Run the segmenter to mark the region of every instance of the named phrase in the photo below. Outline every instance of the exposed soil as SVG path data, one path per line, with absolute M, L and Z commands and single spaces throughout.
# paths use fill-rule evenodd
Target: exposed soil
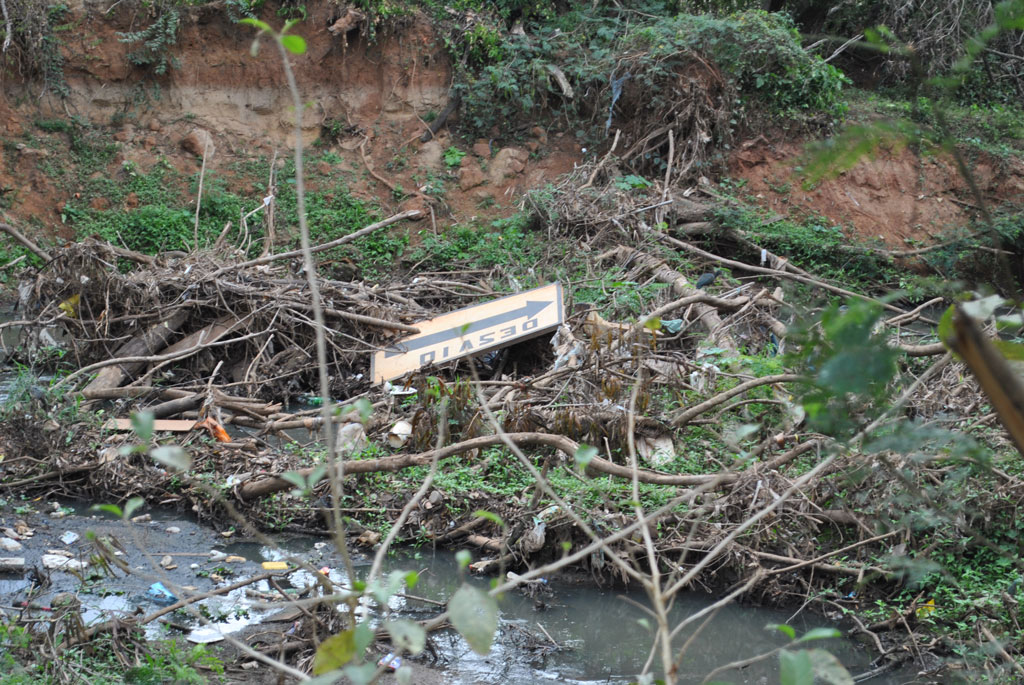
M 376 202 L 386 209 L 425 208 L 422 179 L 433 173 L 452 178 L 443 197 L 433 202 L 433 220 L 444 225 L 476 217 L 505 216 L 520 203 L 523 192 L 555 179 L 583 158 L 580 145 L 571 133 L 529 124 L 493 131 L 487 140 L 455 140 L 444 127 L 433 141 L 419 142 L 429 117 L 445 108 L 452 76 L 447 53 L 427 18 L 413 15 L 371 41 L 356 28 L 337 36 L 329 30 L 341 12 L 333 2 L 311 2 L 300 32 L 308 40 L 308 54 L 291 58 L 304 102 L 303 139 L 308 146 L 330 130 L 325 149 L 339 156 L 335 171 L 352 172 L 350 186 L 355 198 Z M 72 29 L 62 34 L 69 97 L 64 101 L 36 86 L 7 82 L 0 103 L 4 137 L 14 141 L 32 132 L 34 119 L 74 115 L 109 131 L 120 147 L 106 172 L 113 178 L 128 161 L 145 173 L 156 163 L 167 163 L 183 174 L 197 174 L 202 156 L 184 147 L 199 128 L 210 133 L 215 149 L 207 168 L 229 179 L 233 160 L 289 154 L 295 117 L 276 50 L 266 39 L 256 57 L 250 55 L 251 30 L 227 22 L 220 6 L 193 7 L 184 14 L 175 56 L 179 66 L 156 78 L 125 60 L 131 46 L 118 40 L 118 32 L 138 30 L 149 18 L 122 6 L 107 15 L 93 2 L 72 5 Z M 786 216 L 820 215 L 848 227 L 853 237 L 895 248 L 930 242 L 974 214 L 976 202 L 949 157 L 905 149 L 883 151 L 844 174 L 806 189 L 797 168 L 803 151 L 801 142 L 770 142 L 761 137 L 739 144 L 728 169 L 764 207 Z M 74 237 L 61 220 L 61 208 L 78 190 L 40 171 L 41 162 L 60 153 L 22 145 L 7 145 L 0 166 L 0 189 L 9 200 L 9 215 L 19 223 L 33 219 L 48 239 Z M 1024 202 L 1024 161 L 982 158 L 971 165 L 980 189 L 992 204 Z M 470 153 L 457 168 L 448 170 L 441 155 L 452 144 Z M 390 188 L 367 172 L 370 167 Z M 250 190 L 256 198 L 262 190 L 255 185 Z
M 4 137 L 10 139 L 0 166 L 0 189 L 8 195 L 9 215 L 21 225 L 32 219 L 48 239 L 74 237 L 61 220 L 61 208 L 79 190 L 52 178 L 40 168 L 44 160 L 59 165 L 65 151 L 39 149 L 18 140 L 35 131 L 34 120 L 78 116 L 111 135 L 120 148 L 105 172 L 114 179 L 129 162 L 145 173 L 156 163 L 166 163 L 187 176 L 200 172 L 202 149 L 189 142 L 204 130 L 212 136 L 213 153 L 207 161 L 208 170 L 230 180 L 232 162 L 257 156 L 266 160 L 291 154 L 294 137 L 294 112 L 277 51 L 267 39 L 256 57 L 251 56 L 252 30 L 228 22 L 220 5 L 192 8 L 184 13 L 175 55 L 179 67 L 157 78 L 126 61 L 131 46 L 118 40 L 118 33 L 144 27 L 149 20 L 123 7 L 106 16 L 94 3 L 73 6 L 72 29 L 63 34 L 66 79 L 71 93 L 64 101 L 32 84 L 6 83 L 0 105 Z M 519 204 L 523 192 L 558 177 L 581 159 L 580 146 L 571 135 L 538 127 L 496 131 L 486 140 L 454 140 L 444 127 L 432 141 L 420 143 L 429 118 L 444 109 L 452 76 L 446 52 L 425 16 L 412 16 L 370 41 L 357 30 L 334 36 L 328 29 L 337 18 L 338 6 L 328 2 L 308 3 L 309 17 L 298 30 L 308 41 L 308 54 L 291 58 L 304 103 L 302 134 L 306 146 L 321 138 L 322 149 L 339 156 L 335 171 L 352 172 L 350 189 L 356 198 L 381 204 L 384 209 L 424 208 L 423 179 L 435 173 L 454 180 L 433 207 L 434 221 L 446 225 L 475 217 L 506 216 Z M 447 169 L 442 154 L 452 144 L 470 153 L 457 169 Z M 262 188 L 253 186 L 253 198 L 261 197 Z M 188 188 L 182 188 L 183 200 L 189 201 Z
M 873 158 L 863 160 L 847 172 L 821 181 L 812 187 L 805 187 L 805 177 L 798 168 L 806 156 L 803 144 L 794 142 L 772 143 L 760 138 L 744 142 L 732 157 L 730 171 L 733 177 L 746 181 L 745 191 L 764 207 L 785 216 L 799 219 L 808 215 L 819 215 L 848 228 L 850 237 L 870 242 L 879 241 L 891 248 L 926 245 L 956 227 L 965 225 L 977 212 L 976 200 L 950 157 L 943 154 L 922 154 L 910 148 L 880 150 Z M 985 200 L 993 206 L 1024 203 L 1024 161 L 1013 157 L 1005 160 L 980 159 L 971 164 L 970 169 Z

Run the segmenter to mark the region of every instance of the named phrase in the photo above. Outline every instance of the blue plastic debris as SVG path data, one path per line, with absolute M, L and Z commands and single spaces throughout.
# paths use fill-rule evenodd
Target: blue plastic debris
M 162 605 L 170 605 L 177 601 L 177 597 L 172 593 L 160 582 L 156 582 L 151 585 L 146 593 L 147 597 L 156 603 Z
M 394 654 L 389 652 L 377 662 L 377 666 L 382 666 L 391 671 L 395 671 L 402 666 L 402 659 Z

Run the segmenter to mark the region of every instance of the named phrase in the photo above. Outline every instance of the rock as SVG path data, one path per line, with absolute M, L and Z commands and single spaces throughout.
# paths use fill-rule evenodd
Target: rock
M 528 141 L 526 144 L 526 148 L 530 153 L 534 153 L 538 151 L 540 147 L 540 143 L 536 141 Z
M 491 151 L 490 144 L 485 140 L 478 140 L 472 147 L 472 152 L 483 159 L 490 159 L 491 155 Z
M 526 150 L 519 148 L 504 148 L 498 152 L 490 163 L 488 176 L 491 182 L 495 184 L 500 184 L 507 178 L 522 172 L 525 168 L 525 164 L 530 154 Z
M 37 148 L 31 148 L 23 143 L 18 143 L 16 146 L 22 156 L 31 157 L 47 157 L 48 153 L 46 150 Z
M 548 143 L 548 136 L 546 130 L 539 126 L 534 126 L 530 131 L 530 136 L 536 139 L 542 145 Z
M 330 175 L 332 168 L 328 162 L 324 161 L 320 161 L 316 167 L 316 171 L 319 175 L 324 176 Z
M 15 540 L 8 537 L 0 538 L 0 550 L 7 552 L 15 552 L 20 550 L 24 547 L 20 543 Z
M 119 142 L 128 142 L 133 139 L 135 134 L 133 126 L 127 126 L 113 135 L 114 139 Z
M 150 514 L 143 514 L 131 518 L 130 521 L 137 524 L 148 523 L 152 521 L 152 518 Z
M 198 157 L 203 157 L 205 149 L 208 159 L 214 155 L 215 148 L 211 134 L 206 130 L 197 127 L 188 133 L 180 142 L 182 148 Z
M 0 557 L 0 572 L 11 572 L 24 570 L 25 564 L 25 559 L 21 557 Z
M 59 570 L 68 572 L 73 571 L 80 571 L 84 569 L 88 566 L 88 562 L 76 559 L 72 559 L 56 554 L 45 554 L 40 558 L 41 562 L 46 569 L 55 570 Z
M 159 562 L 160 566 L 164 568 L 169 570 L 177 567 L 170 555 L 166 555 L 161 558 Z
M 72 531 L 68 531 L 61 535 L 60 540 L 66 545 L 70 545 L 79 540 L 80 539 L 80 535 Z
M 165 533 L 166 532 L 170 534 L 177 534 L 181 532 L 180 528 L 176 526 L 170 526 L 165 529 Z
M 439 504 L 443 501 L 444 497 L 443 493 L 439 490 L 434 489 L 431 493 L 429 497 L 429 502 L 435 506 Z
M 355 544 L 366 547 L 371 547 L 375 545 L 381 540 L 381 534 L 371 530 L 366 530 L 357 537 Z
M 53 596 L 50 602 L 50 606 L 54 608 L 68 608 L 66 609 L 78 608 L 81 604 L 81 602 L 77 596 L 69 592 L 62 592 Z
M 411 210 L 415 210 L 419 212 L 419 216 L 410 217 L 410 220 L 417 221 L 423 219 L 430 214 L 424 195 L 417 194 L 401 203 L 398 211 L 403 212 Z
M 332 25 L 328 27 L 328 31 L 335 36 L 342 36 L 347 46 L 347 36 L 348 32 L 358 28 L 361 23 L 366 20 L 366 15 L 362 11 L 351 6 L 347 6 L 341 15 Z
M 458 173 L 459 182 L 459 186 L 462 191 L 466 191 L 481 185 L 486 182 L 486 177 L 477 163 L 472 163 L 462 167 Z
M 426 171 L 440 171 L 443 166 L 443 154 L 444 150 L 442 144 L 437 139 L 433 139 L 423 144 L 422 144 L 416 156 L 415 164 L 418 169 Z
M 148 130 L 152 132 L 159 132 L 163 129 L 159 121 L 155 119 L 151 119 L 147 124 Z
M 229 556 L 225 553 L 220 551 L 214 550 L 209 553 L 209 560 L 216 563 L 223 561 Z
M 105 197 L 101 196 L 95 196 L 90 201 L 90 208 L 96 211 L 104 211 L 110 208 L 110 204 L 109 200 Z
M 157 143 L 156 137 L 150 136 L 146 136 L 142 142 L 144 149 L 149 150 L 153 148 Z

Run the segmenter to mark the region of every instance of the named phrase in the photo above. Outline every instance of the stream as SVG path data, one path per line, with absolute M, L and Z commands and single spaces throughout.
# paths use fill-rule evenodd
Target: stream
M 333 581 L 348 584 L 338 555 L 318 537 L 274 535 L 276 548 L 221 534 L 173 511 L 146 509 L 140 522 L 131 523 L 66 502 L 22 501 L 9 495 L 0 508 L 0 529 L 29 530 L 16 554 L 25 558 L 27 572 L 0 574 L 0 605 L 11 609 L 30 599 L 33 607 L 46 607 L 58 593 L 73 593 L 80 599 L 86 624 L 139 611 L 146 615 L 167 604 L 146 593 L 156 581 L 177 595 L 185 586 L 198 593 L 263 572 L 262 562 L 301 557 L 318 568 L 327 567 Z M 642 607 L 648 602 L 640 590 L 550 581 L 535 598 L 513 590 L 500 599 L 500 624 L 491 653 L 479 657 L 454 630 L 432 633 L 433 654 L 408 660 L 415 669 L 425 669 L 435 678 L 417 677 L 413 682 L 442 682 L 454 685 L 634 682 L 648 656 L 653 634 Z M 714 667 L 785 645 L 786 636 L 764 626 L 786 622 L 800 634 L 816 627 L 831 627 L 827 618 L 734 604 L 721 609 L 693 642 L 681 664 L 680 683 L 699 683 Z M 209 624 L 201 627 L 195 617 L 172 614 L 173 628 L 156 620 L 146 628 L 149 639 L 183 637 L 192 642 L 219 642 L 223 632 L 244 636 L 256 630 L 285 632 L 293 619 L 284 603 L 269 606 L 265 596 L 275 593 L 266 580 L 202 602 Z M 453 552 L 401 547 L 387 558 L 386 569 L 417 570 L 421 578 L 411 595 L 444 602 L 463 581 Z M 84 571 L 42 570 L 42 554 L 58 549 L 76 560 L 89 561 L 94 551 L 88 534 L 113 540 L 132 573 L 102 573 L 94 562 Z M 854 674 L 870 670 L 871 655 L 851 640 L 828 639 L 807 646 L 827 648 Z M 747 668 L 722 674 L 718 680 L 735 683 L 778 683 L 776 657 Z M 673 624 L 713 603 L 714 596 L 687 592 L 679 597 L 670 615 Z M 397 615 L 420 620 L 435 615 L 438 607 L 395 595 L 388 606 Z M 910 671 L 892 672 L 864 682 L 900 684 L 912 679 Z M 290 577 L 290 586 L 299 587 L 312 583 L 312 575 L 299 570 Z M 48 584 L 30 598 L 26 595 L 33 584 L 48 576 Z M 355 556 L 356 569 L 368 572 L 369 557 Z M 473 577 L 468 580 L 485 588 L 489 579 Z M 174 568 L 161 568 L 160 560 L 169 557 Z
M 35 607 L 47 607 L 56 594 L 69 592 L 80 598 L 84 622 L 90 624 L 137 612 L 148 614 L 172 601 L 147 594 L 157 582 L 172 594 L 207 591 L 263 572 L 262 562 L 298 558 L 329 569 L 332 580 L 347 585 L 339 555 L 319 537 L 273 535 L 276 548 L 223 535 L 175 511 L 142 508 L 143 520 L 133 523 L 90 510 L 87 505 L 54 501 L 26 501 L 9 492 L 0 503 L 0 528 L 31 532 L 16 542 L 20 547 L 0 554 L 25 558 L 25 572 L 0 573 L 0 605 L 10 609 L 30 600 Z M 643 669 L 653 643 L 651 620 L 640 607 L 649 605 L 640 588 L 622 589 L 550 580 L 532 597 L 515 590 L 501 598 L 499 628 L 490 654 L 478 656 L 453 629 L 431 634 L 433 652 L 407 661 L 418 671 L 413 682 L 464 685 L 570 683 L 631 683 Z M 788 623 L 800 634 L 817 627 L 835 627 L 828 619 L 806 612 L 783 611 L 733 604 L 719 610 L 691 644 L 680 666 L 680 683 L 698 683 L 717 666 L 763 653 L 787 643 L 787 636 L 765 626 Z M 181 637 L 192 642 L 219 642 L 224 632 L 245 635 L 257 630 L 285 632 L 294 616 L 266 604 L 265 598 L 275 590 L 262 581 L 200 603 L 208 624 L 202 627 L 195 618 L 173 614 L 173 627 L 155 620 L 146 628 L 149 639 Z M 445 602 L 464 580 L 452 552 L 399 547 L 387 559 L 385 568 L 420 571 L 415 596 Z M 43 569 L 43 555 L 55 550 L 84 563 L 94 554 L 90 534 L 112 540 L 132 572 L 101 573 L 94 562 L 82 572 Z M 806 645 L 830 650 L 854 675 L 872 670 L 870 653 L 852 640 L 828 639 Z M 777 656 L 745 668 L 722 673 L 717 680 L 734 683 L 779 683 Z M 714 596 L 692 592 L 679 595 L 669 617 L 673 625 L 714 603 Z M 430 618 L 439 607 L 395 596 L 388 605 L 394 613 L 414 619 Z M 914 680 L 913 669 L 905 668 L 862 681 L 875 684 L 904 683 Z M 0 403 L 4 402 L 17 378 L 11 368 L 0 368 Z M 312 575 L 300 570 L 289 577 L 292 587 L 312 584 Z M 368 571 L 371 558 L 355 556 L 356 569 Z M 489 578 L 470 577 L 469 581 L 486 589 Z M 693 633 L 687 632 L 673 640 L 678 647 Z M 29 597 L 28 593 L 43 578 L 43 588 Z

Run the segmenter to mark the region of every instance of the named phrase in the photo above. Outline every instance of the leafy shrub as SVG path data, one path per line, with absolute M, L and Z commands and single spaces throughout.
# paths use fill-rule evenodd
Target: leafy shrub
M 669 162 L 666 125 L 672 127 L 677 145 L 673 166 L 680 175 L 694 174 L 711 160 L 709 149 L 730 139 L 735 128 L 751 113 L 803 118 L 832 125 L 847 112 L 841 89 L 848 80 L 839 70 L 801 48 L 799 34 L 788 16 L 751 10 L 720 17 L 684 14 L 665 16 L 629 14 L 627 24 L 619 9 L 580 6 L 524 36 L 509 35 L 498 50 L 485 41 L 466 42 L 466 32 L 448 40 L 458 65 L 457 88 L 463 97 L 463 122 L 475 135 L 487 135 L 492 128 L 502 129 L 510 119 L 533 118 L 542 113 L 577 122 L 579 138 L 604 138 L 613 124 L 636 143 L 629 163 L 637 173 L 662 174 Z
M 443 154 L 445 164 L 450 168 L 453 168 L 458 166 L 466 155 L 465 152 L 451 145 Z
M 152 24 L 140 31 L 132 32 L 118 32 L 119 41 L 125 43 L 142 43 L 138 48 L 128 53 L 127 58 L 133 64 L 147 68 L 157 75 L 162 75 L 178 65 L 178 61 L 169 53 L 177 41 L 177 35 L 180 24 L 180 11 L 173 7 L 158 7 L 156 9 L 157 14 Z

